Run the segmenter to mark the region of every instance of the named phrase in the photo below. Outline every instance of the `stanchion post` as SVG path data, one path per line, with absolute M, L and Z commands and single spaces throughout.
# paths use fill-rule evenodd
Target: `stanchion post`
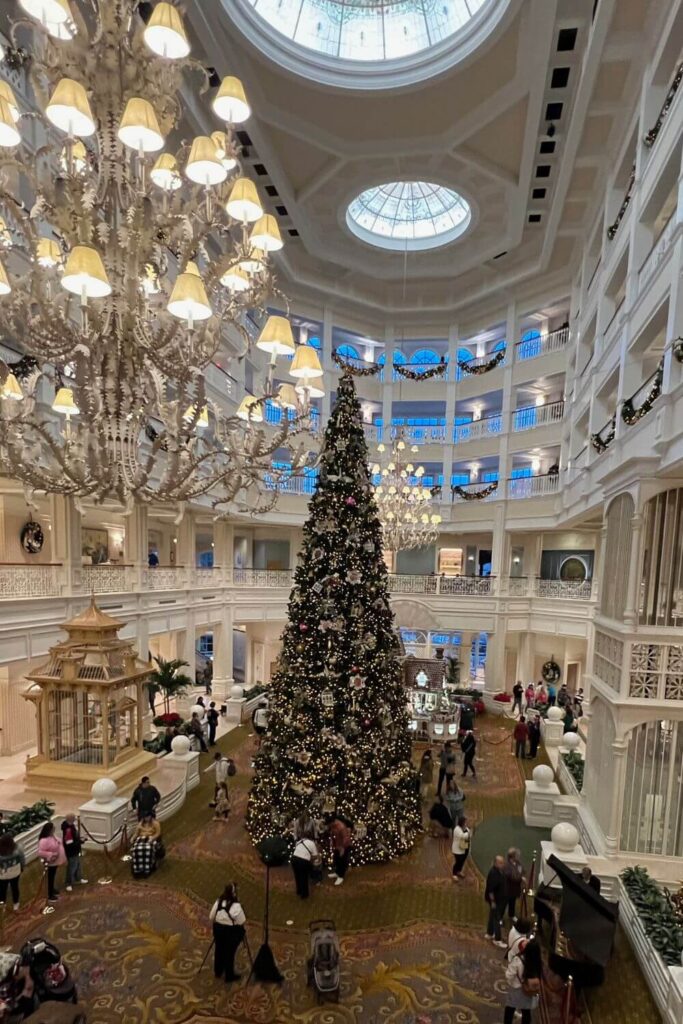
M 567 980 L 565 995 L 565 1007 L 563 1024 L 573 1024 L 572 1019 L 572 1009 L 574 989 L 573 978 L 570 974 Z

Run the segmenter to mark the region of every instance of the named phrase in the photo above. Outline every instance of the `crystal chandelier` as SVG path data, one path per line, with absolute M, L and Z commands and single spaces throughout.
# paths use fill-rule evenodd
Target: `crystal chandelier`
M 36 110 L 22 112 L 10 86 L 0 79 L 0 305 L 6 342 L 24 355 L 18 362 L 0 362 L 0 472 L 20 479 L 27 489 L 122 502 L 162 500 L 182 502 L 208 493 L 216 512 L 259 505 L 268 473 L 272 504 L 272 453 L 288 446 L 294 471 L 306 462 L 306 414 L 312 389 L 308 376 L 291 388 L 296 415 L 283 417 L 277 428 L 263 425 L 263 404 L 274 395 L 273 376 L 277 357 L 297 352 L 288 319 L 268 317 L 255 346 L 271 356 L 263 395 L 249 396 L 232 416 L 208 395 L 206 377 L 229 328 L 240 333 L 244 355 L 252 343 L 244 326 L 246 309 L 263 312 L 269 296 L 277 293 L 270 256 L 283 246 L 276 219 L 263 211 L 255 185 L 241 173 L 236 127 L 251 114 L 240 80 L 226 76 L 211 99 L 217 130 L 187 141 L 180 135 L 188 119 L 181 99 L 197 76 L 204 92 L 211 85 L 208 71 L 189 57 L 189 42 L 177 7 L 157 2 L 145 26 L 134 0 L 19 0 L 21 19 L 14 24 L 5 60 L 25 71 Z M 33 151 L 21 152 L 22 136 L 34 141 Z
M 430 488 L 422 482 L 424 468 L 407 461 L 405 441 L 400 437 L 394 440 L 388 459 L 385 444 L 380 444 L 377 450 L 386 464 L 377 463 L 372 466 L 372 476 L 380 480 L 374 486 L 374 495 L 383 532 L 385 550 L 395 553 L 401 550 L 424 547 L 435 542 L 438 536 L 438 527 L 442 516 L 433 512 L 433 496 Z M 410 452 L 415 453 L 419 450 L 413 445 Z

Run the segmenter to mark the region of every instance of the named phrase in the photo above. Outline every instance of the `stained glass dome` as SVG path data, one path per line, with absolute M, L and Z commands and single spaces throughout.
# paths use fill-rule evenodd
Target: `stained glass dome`
M 399 181 L 375 186 L 360 193 L 348 206 L 346 217 L 348 227 L 359 238 L 378 247 L 400 251 L 409 250 L 431 249 L 451 242 L 465 232 L 471 220 L 471 208 L 467 201 L 455 191 L 442 185 L 419 181 Z
M 340 59 L 354 61 L 382 61 L 403 58 L 428 49 L 454 36 L 469 26 L 474 19 L 480 20 L 496 0 L 244 0 L 267 23 L 288 39 L 308 49 Z

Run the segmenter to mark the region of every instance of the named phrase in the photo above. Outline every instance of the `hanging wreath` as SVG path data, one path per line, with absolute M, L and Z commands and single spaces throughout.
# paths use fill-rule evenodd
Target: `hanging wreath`
M 561 668 L 552 658 L 543 664 L 541 672 L 543 680 L 547 683 L 555 683 L 561 678 Z
M 628 399 L 623 402 L 621 410 L 621 415 L 624 422 L 628 425 L 633 425 L 650 412 L 656 400 L 660 398 L 663 378 L 663 363 L 660 363 L 654 375 L 651 387 L 649 392 L 642 404 L 637 409 L 633 403 L 633 399 Z
M 464 360 L 458 360 L 458 367 L 464 373 L 470 375 L 480 375 L 489 372 L 500 364 L 505 359 L 505 347 L 495 353 L 490 360 L 485 363 L 481 364 L 472 365 L 470 361 Z
M 20 539 L 23 550 L 30 554 L 37 554 L 42 550 L 44 543 L 44 535 L 40 524 L 32 520 L 28 520 L 21 529 Z
M 409 366 L 402 364 L 394 364 L 393 368 L 400 377 L 415 381 L 427 380 L 442 375 L 446 372 L 447 366 L 446 360 L 443 356 L 437 365 L 435 364 L 427 369 L 422 371 L 411 370 Z
M 369 363 L 361 367 L 352 364 L 346 361 L 343 357 L 339 355 L 337 350 L 333 350 L 332 357 L 336 365 L 346 373 L 356 377 L 368 377 L 376 375 L 382 368 L 380 364 L 376 363 Z
M 497 490 L 498 482 L 496 480 L 487 486 L 477 491 L 469 491 L 459 485 L 455 485 L 451 488 L 453 497 L 457 495 L 466 501 L 483 500 Z
M 611 419 L 609 423 L 609 432 L 603 436 L 601 431 L 591 435 L 591 443 L 595 451 L 600 454 L 608 449 L 615 437 L 616 431 L 616 413 Z

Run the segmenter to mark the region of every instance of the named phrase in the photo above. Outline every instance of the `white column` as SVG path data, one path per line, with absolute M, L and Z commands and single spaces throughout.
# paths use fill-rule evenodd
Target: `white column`
M 329 382 L 332 378 L 332 372 L 335 368 L 332 358 L 333 336 L 333 321 L 332 310 L 325 305 L 323 313 L 323 326 L 321 343 L 322 345 L 322 362 L 325 373 L 325 380 Z M 331 411 L 331 387 L 325 386 L 325 394 L 321 401 L 322 415 L 323 424 L 327 424 Z
M 615 739 L 612 744 L 611 803 L 608 828 L 605 833 L 606 853 L 611 854 L 617 854 L 619 846 L 623 800 L 627 767 L 626 756 L 628 748 L 628 739 Z
M 53 533 L 53 561 L 62 563 L 64 587 L 67 594 L 73 593 L 78 584 L 81 564 L 81 517 L 72 497 L 53 493 L 50 498 Z
M 216 521 L 214 525 L 214 564 L 219 567 L 222 573 L 222 577 L 226 584 L 230 584 L 232 580 L 232 571 L 234 563 L 234 524 L 223 521 Z
M 504 369 L 500 444 L 499 451 L 499 484 L 497 494 L 501 499 L 507 497 L 507 480 L 510 474 L 509 436 L 512 428 L 512 415 L 511 417 L 513 382 L 513 370 L 518 334 L 518 320 L 516 303 L 512 301 L 508 305 L 506 320 L 506 359 Z
M 522 681 L 524 685 L 533 680 L 533 636 L 530 632 L 519 633 L 519 643 L 517 655 L 516 674 L 516 679 Z
M 195 522 L 193 512 L 186 510 L 182 520 L 177 529 L 176 560 L 176 564 L 190 571 L 196 566 L 196 558 L 195 547 L 196 543 L 195 534 Z M 191 571 L 189 577 L 191 580 Z
M 627 598 L 624 619 L 626 624 L 635 627 L 638 619 L 638 594 L 640 578 L 640 541 L 643 519 L 642 513 L 636 512 L 631 518 L 632 528 L 631 550 L 627 590 Z
M 459 329 L 458 324 L 453 324 L 449 327 L 448 342 L 448 371 L 449 381 L 446 387 L 446 408 L 445 412 L 446 424 L 446 439 L 443 455 L 443 475 L 444 479 L 442 496 L 442 500 L 450 495 L 450 484 L 453 470 L 454 454 L 453 438 L 457 391 L 458 385 L 455 379 L 457 368 L 457 354 L 459 346 Z
M 233 671 L 233 606 L 227 606 L 222 609 L 221 616 L 221 621 L 218 627 L 214 629 L 214 642 L 213 681 L 212 686 L 214 700 L 224 700 L 230 695 L 230 687 L 234 684 Z
M 506 633 L 504 617 L 499 617 L 497 624 L 496 632 L 488 636 L 485 675 L 485 690 L 490 693 L 494 693 L 505 690 L 505 637 Z
M 135 505 L 126 520 L 125 547 L 125 561 L 133 567 L 133 573 L 136 587 L 141 587 L 143 570 L 148 564 L 148 510 L 146 505 Z

